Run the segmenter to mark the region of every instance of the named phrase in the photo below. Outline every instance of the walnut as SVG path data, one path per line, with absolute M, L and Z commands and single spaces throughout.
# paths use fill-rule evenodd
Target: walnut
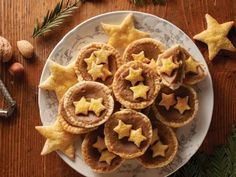
M 11 60 L 13 52 L 12 49 L 12 47 L 8 40 L 1 36 L 0 37 L 0 61 L 5 62 L 9 62 L 7 61 Z

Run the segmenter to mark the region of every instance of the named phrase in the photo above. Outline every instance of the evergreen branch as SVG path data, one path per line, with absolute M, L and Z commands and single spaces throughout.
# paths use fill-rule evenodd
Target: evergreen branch
M 229 157 L 226 152 L 226 148 L 224 147 L 217 147 L 212 156 L 210 158 L 209 163 L 210 161 L 209 168 L 207 170 L 207 176 L 210 177 L 229 177 L 230 165 L 230 161 Z
M 217 147 L 211 156 L 203 153 L 196 153 L 187 164 L 175 173 L 175 174 L 171 175 L 171 177 L 236 177 L 236 127 L 233 127 L 233 129 L 232 133 L 228 138 L 228 145 L 226 146 Z
M 37 18 L 36 21 L 34 29 L 33 34 L 32 36 L 35 37 L 41 36 L 45 33 L 50 31 L 54 28 L 62 24 L 64 20 L 68 17 L 72 15 L 72 13 L 86 0 L 75 0 L 71 5 L 70 0 L 68 0 L 64 5 L 64 0 L 61 0 L 54 8 L 52 11 L 48 11 L 41 24 L 39 22 Z

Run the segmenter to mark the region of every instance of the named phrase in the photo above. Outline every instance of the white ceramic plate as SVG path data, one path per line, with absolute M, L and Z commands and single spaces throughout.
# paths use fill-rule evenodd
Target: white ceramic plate
M 56 46 L 49 56 L 50 59 L 60 64 L 65 65 L 71 62 L 78 52 L 81 47 L 92 42 L 106 42 L 108 39 L 101 27 L 100 22 L 108 23 L 119 24 L 128 13 L 133 13 L 136 22 L 135 25 L 139 29 L 150 33 L 152 38 L 159 40 L 168 47 L 169 47 L 175 44 L 181 44 L 197 59 L 207 67 L 203 57 L 198 49 L 191 39 L 182 31 L 177 27 L 169 22 L 156 16 L 150 14 L 132 11 L 118 11 L 100 15 L 92 18 L 82 23 L 69 32 Z M 185 127 L 177 130 L 177 135 L 179 143 L 179 149 L 175 160 L 169 165 L 160 169 L 144 169 L 139 163 L 134 160 L 126 161 L 118 170 L 111 174 L 107 175 L 94 173 L 84 162 L 80 153 L 80 149 L 81 141 L 77 143 L 76 160 L 72 161 L 58 151 L 58 153 L 63 160 L 74 169 L 85 176 L 92 177 L 103 177 L 107 176 L 118 177 L 141 177 L 145 176 L 152 177 L 161 177 L 169 175 L 185 164 L 198 149 L 206 136 L 211 121 L 213 106 L 213 94 L 212 81 L 208 70 L 207 69 L 208 74 L 207 78 L 195 87 L 198 93 L 199 103 L 199 110 L 196 119 L 192 123 Z M 54 122 L 56 116 L 58 104 L 54 93 L 39 89 L 39 105 L 41 120 L 44 125 L 48 125 Z M 44 81 L 50 74 L 48 67 L 48 61 L 47 61 L 42 72 L 40 83 Z

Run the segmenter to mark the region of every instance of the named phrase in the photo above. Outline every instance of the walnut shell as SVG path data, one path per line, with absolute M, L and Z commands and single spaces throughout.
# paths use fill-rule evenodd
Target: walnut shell
M 12 47 L 8 40 L 1 36 L 0 37 L 0 61 L 5 62 L 9 62 L 7 61 L 11 60 L 13 52 L 12 51 Z

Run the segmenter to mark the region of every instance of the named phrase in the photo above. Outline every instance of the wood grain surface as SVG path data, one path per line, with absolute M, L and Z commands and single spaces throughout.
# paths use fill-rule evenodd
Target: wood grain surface
M 14 56 L 12 61 L 17 61 L 23 64 L 25 69 L 25 74 L 24 78 L 18 80 L 11 77 L 8 71 L 9 63 L 0 65 L 0 76 L 17 102 L 17 112 L 15 112 L 11 119 L 7 120 L 0 119 L 0 176 L 5 177 L 70 177 L 68 176 L 78 177 L 82 176 L 68 166 L 56 153 L 52 153 L 46 156 L 39 156 L 45 140 L 34 128 L 37 125 L 41 125 L 37 101 L 37 88 L 42 69 L 47 58 L 54 47 L 65 34 L 74 27 L 83 21 L 89 18 L 105 12 L 120 10 L 135 10 L 150 13 L 166 19 L 179 27 L 191 37 L 206 28 L 204 16 L 207 12 L 217 19 L 221 23 L 232 20 L 236 21 L 236 5 L 235 0 L 168 0 L 165 6 L 155 6 L 149 5 L 142 7 L 137 7 L 126 0 L 104 0 L 97 2 L 90 2 L 86 3 L 74 13 L 74 16 L 51 34 L 39 39 L 33 39 L 31 36 L 36 17 L 42 18 L 46 13 L 47 9 L 52 9 L 59 0 L 0 0 L 0 35 L 8 39 L 11 43 L 14 49 Z M 226 135 L 228 135 L 236 118 L 236 53 L 222 52 L 215 58 L 214 62 L 209 62 L 207 55 L 208 54 L 206 44 L 196 43 L 205 57 L 209 67 L 213 80 L 215 101 L 214 104 L 214 111 L 211 126 L 206 138 L 200 149 L 210 153 L 215 145 L 226 143 Z M 36 53 L 36 57 L 32 60 L 24 60 L 16 48 L 16 41 L 26 39 L 33 43 Z M 236 31 L 234 26 L 230 32 L 229 37 L 236 47 Z M 5 103 L 1 97 L 1 107 Z

